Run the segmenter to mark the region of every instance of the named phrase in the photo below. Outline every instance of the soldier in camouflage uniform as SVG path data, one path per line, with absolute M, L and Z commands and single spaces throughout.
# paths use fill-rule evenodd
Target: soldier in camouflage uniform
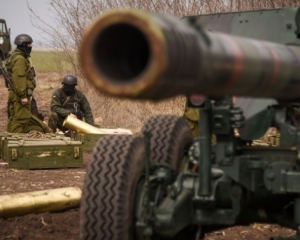
M 199 117 L 199 109 L 195 108 L 188 108 L 186 107 L 184 111 L 184 116 L 187 121 L 193 136 L 196 137 L 198 137 L 199 133 L 198 123 Z
M 64 132 L 68 130 L 62 126 L 64 119 L 69 115 L 77 118 L 81 120 L 84 118 L 85 122 L 91 125 L 94 125 L 94 121 L 91 109 L 88 101 L 84 94 L 80 91 L 76 89 L 77 81 L 77 77 L 71 74 L 67 74 L 62 81 L 63 86 L 59 89 L 54 92 L 52 97 L 51 104 L 51 115 L 49 121 L 49 126 L 55 133 L 57 128 Z
M 32 94 L 34 89 L 36 85 L 34 77 L 34 72 L 31 66 L 29 59 L 32 47 L 33 40 L 29 35 L 25 34 L 19 34 L 15 39 L 14 44 L 17 45 L 16 49 L 11 53 L 6 63 L 6 69 L 11 78 L 14 87 L 16 92 L 9 88 L 8 87 L 9 92 L 8 97 L 9 112 L 10 114 L 7 127 L 7 132 L 18 133 L 26 133 L 34 130 L 45 133 L 49 132 L 50 128 L 39 119 L 31 113 L 31 104 Z

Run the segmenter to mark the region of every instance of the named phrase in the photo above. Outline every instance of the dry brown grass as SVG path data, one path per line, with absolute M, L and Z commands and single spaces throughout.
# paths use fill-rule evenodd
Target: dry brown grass
M 139 132 L 144 122 L 151 116 L 161 114 L 166 114 L 183 115 L 185 103 L 185 97 L 179 97 L 155 103 L 148 101 L 140 101 L 124 100 L 108 96 L 100 93 L 90 86 L 88 82 L 80 82 L 78 89 L 84 92 L 89 101 L 95 119 L 101 117 L 103 121 L 99 124 L 102 128 L 125 128 L 129 129 L 135 133 Z M 59 73 L 53 72 L 51 73 L 38 73 L 38 84 L 34 94 L 36 99 L 37 99 L 39 108 L 44 115 L 48 117 L 50 113 L 50 105 L 52 94 L 55 90 L 61 87 L 61 80 L 65 73 Z
M 148 101 L 137 101 L 120 99 L 112 97 L 107 96 L 103 94 L 97 92 L 93 89 L 88 91 L 87 96 L 94 114 L 95 118 L 101 117 L 103 120 L 100 127 L 111 128 L 127 128 L 134 132 L 134 133 L 139 132 L 144 122 L 150 117 L 154 115 L 162 114 L 166 114 L 183 115 L 184 108 L 185 104 L 185 98 L 181 96 L 167 100 L 155 103 Z
M 103 128 L 126 128 L 135 133 L 139 132 L 145 121 L 152 116 L 160 114 L 171 114 L 181 116 L 183 115 L 185 104 L 185 97 L 181 96 L 160 102 L 140 101 L 134 100 L 125 99 L 127 100 L 107 96 L 98 92 L 87 82 L 80 82 L 78 89 L 84 92 L 89 101 L 95 119 L 97 118 L 101 118 L 100 126 Z M 39 109 L 47 118 L 50 113 L 50 105 L 52 94 L 56 89 L 61 87 L 61 80 L 64 75 L 65 74 L 53 72 L 51 73 L 38 73 L 38 84 L 34 94 L 38 102 Z M 268 141 L 268 136 L 276 135 L 276 129 L 271 127 L 261 139 L 266 142 Z

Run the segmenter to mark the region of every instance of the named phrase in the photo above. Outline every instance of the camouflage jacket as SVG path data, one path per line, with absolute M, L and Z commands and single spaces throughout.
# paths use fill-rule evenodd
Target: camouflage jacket
M 74 94 L 67 100 L 68 96 L 65 93 L 62 88 L 60 88 L 53 93 L 51 103 L 51 111 L 56 113 L 60 116 L 64 118 L 71 113 L 74 114 L 80 119 L 83 117 L 88 124 L 94 125 L 94 121 L 91 109 L 88 101 L 84 94 L 80 91 L 76 89 Z
M 199 109 L 195 108 L 185 108 L 184 113 L 185 118 L 191 121 L 198 122 L 199 116 Z
M 23 98 L 30 97 L 35 87 L 36 86 L 34 77 L 31 71 L 30 60 L 29 62 L 28 56 L 27 56 L 20 50 L 16 48 L 15 50 L 10 53 L 10 57 L 8 59 L 6 63 L 6 69 L 7 71 L 10 75 L 12 80 L 12 84 L 13 84 L 16 90 L 16 94 L 12 91 L 9 92 L 9 101 L 18 101 L 18 98 Z

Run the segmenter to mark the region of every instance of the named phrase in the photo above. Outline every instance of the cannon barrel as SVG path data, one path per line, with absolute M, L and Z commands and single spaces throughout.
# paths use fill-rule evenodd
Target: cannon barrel
M 269 97 L 281 100 L 296 100 L 300 98 L 300 47 L 240 37 L 221 33 L 205 31 L 198 25 L 170 17 L 136 10 L 124 9 L 111 11 L 102 15 L 91 24 L 84 33 L 79 51 L 82 68 L 87 78 L 99 90 L 118 97 L 158 100 L 182 94 L 201 94 L 214 97 L 229 95 L 256 97 Z

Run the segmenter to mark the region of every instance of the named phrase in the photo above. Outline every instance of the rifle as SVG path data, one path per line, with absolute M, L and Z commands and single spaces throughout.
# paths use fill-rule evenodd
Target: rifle
M 17 96 L 17 92 L 16 89 L 13 84 L 10 77 L 6 71 L 3 67 L 2 63 L 2 59 L 0 57 L 0 75 L 2 74 L 4 78 L 6 87 L 9 87 Z M 21 104 L 24 105 L 24 103 L 23 103 L 21 98 L 19 97 L 18 97 Z

